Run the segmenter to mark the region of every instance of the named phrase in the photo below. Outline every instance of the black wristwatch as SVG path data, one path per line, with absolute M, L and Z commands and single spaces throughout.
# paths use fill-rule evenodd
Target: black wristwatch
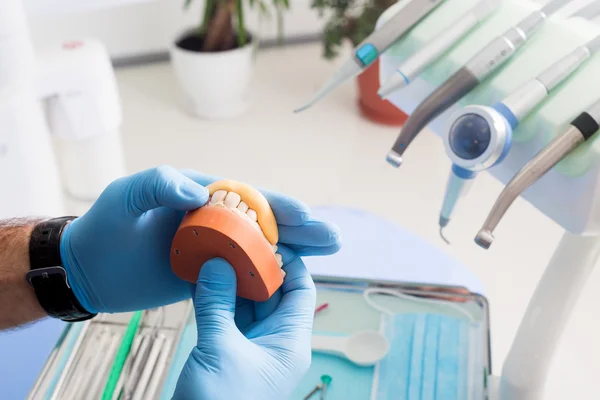
M 68 322 L 76 322 L 90 319 L 97 315 L 91 313 L 84 309 L 77 299 L 69 284 L 66 271 L 63 266 L 60 254 L 60 240 L 65 227 L 76 217 L 69 216 L 42 221 L 35 226 L 31 234 L 29 245 L 30 271 L 26 274 L 26 279 L 33 288 L 40 304 L 49 316 Z

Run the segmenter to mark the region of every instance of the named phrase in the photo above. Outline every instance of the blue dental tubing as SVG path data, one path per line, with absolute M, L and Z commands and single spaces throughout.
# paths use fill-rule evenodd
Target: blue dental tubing
M 443 228 L 447 226 L 458 201 L 466 195 L 477 173 L 487 170 L 500 163 L 508 154 L 511 147 L 513 131 L 517 128 L 519 122 L 548 97 L 552 90 L 565 80 L 596 52 L 600 50 L 600 35 L 583 45 L 579 46 L 553 64 L 534 79 L 526 83 L 503 100 L 491 107 L 476 105 L 467 106 L 450 118 L 449 128 L 446 130 L 443 138 L 447 154 L 453 163 L 452 170 L 449 177 L 439 220 L 440 234 L 444 240 L 448 242 L 443 235 Z

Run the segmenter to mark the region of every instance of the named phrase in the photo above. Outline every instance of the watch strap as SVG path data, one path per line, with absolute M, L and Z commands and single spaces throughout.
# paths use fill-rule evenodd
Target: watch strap
M 25 277 L 33 288 L 40 304 L 49 316 L 69 322 L 85 321 L 96 316 L 84 309 L 77 299 L 69 284 L 67 274 L 64 268 L 60 254 L 60 241 L 63 232 L 68 223 L 77 217 L 67 216 L 43 221 L 34 227 L 31 234 L 29 246 L 30 270 Z

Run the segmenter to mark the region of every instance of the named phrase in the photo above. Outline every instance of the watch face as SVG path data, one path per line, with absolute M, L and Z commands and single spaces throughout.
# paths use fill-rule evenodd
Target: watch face
M 96 316 L 84 309 L 76 298 L 68 283 L 67 274 L 62 265 L 60 254 L 60 240 L 64 227 L 76 217 L 63 217 L 41 222 L 35 226 L 31 234 L 29 246 L 30 270 L 27 274 L 26 278 L 34 290 L 41 306 L 49 316 L 70 322 L 82 321 Z

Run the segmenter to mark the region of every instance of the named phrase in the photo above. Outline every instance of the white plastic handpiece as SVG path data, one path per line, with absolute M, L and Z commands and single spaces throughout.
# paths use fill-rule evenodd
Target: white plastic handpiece
M 493 72 L 500 67 L 509 59 L 513 56 L 516 52 L 529 38 L 535 34 L 548 17 L 557 11 L 571 0 L 552 0 L 541 9 L 533 12 L 526 17 L 514 27 L 509 29 L 501 36 L 493 40 L 479 53 L 475 56 L 467 63 L 466 68 L 472 72 L 481 82 Z
M 600 35 L 586 44 L 577 48 L 556 62 L 544 71 L 535 79 L 529 82 L 521 87 L 502 101 L 513 113 L 518 120 L 520 120 L 531 112 L 548 94 L 576 71 L 584 62 L 590 58 L 592 54 L 600 50 Z
M 479 22 L 491 14 L 494 9 L 498 6 L 498 1 L 483 0 L 475 7 L 454 21 L 439 35 L 417 53 L 398 68 L 399 71 L 410 80 L 414 79 L 425 69 L 474 27 Z
M 538 79 L 534 79 L 521 86 L 516 90 L 505 98 L 502 102 L 507 108 L 511 110 L 516 119 L 520 121 L 531 112 L 533 108 L 547 97 L 549 91 L 545 84 Z
M 575 71 L 579 66 L 591 56 L 591 49 L 584 45 L 579 47 L 556 63 L 550 68 L 543 72 L 537 79 L 544 84 L 549 92 L 556 87 Z M 600 44 L 600 40 L 596 41 Z

